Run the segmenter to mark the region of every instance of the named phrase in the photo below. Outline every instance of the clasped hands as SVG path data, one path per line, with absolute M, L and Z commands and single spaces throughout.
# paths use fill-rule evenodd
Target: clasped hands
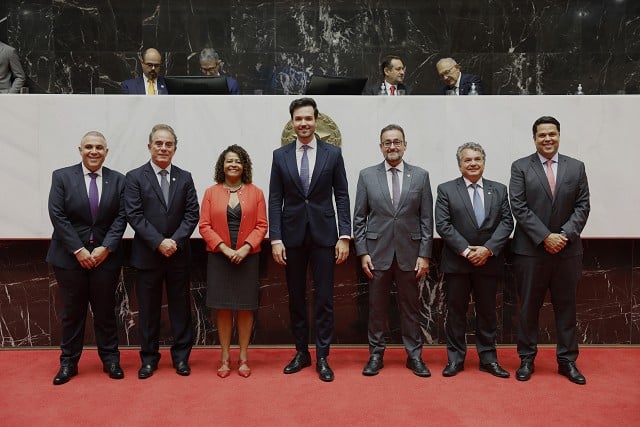
M 167 258 L 172 256 L 177 250 L 178 249 L 177 244 L 174 240 L 169 238 L 164 238 L 158 247 L 158 251 Z
M 565 248 L 568 243 L 568 238 L 562 234 L 556 233 L 552 233 L 545 238 L 543 242 L 545 250 L 549 253 L 554 254 L 558 253 Z
M 93 249 L 90 253 L 89 250 L 83 247 L 80 251 L 75 254 L 76 258 L 80 264 L 84 269 L 91 269 L 97 267 L 106 259 L 109 254 L 109 249 L 103 246 L 100 246 Z
M 242 247 L 236 250 L 233 249 L 224 244 L 220 244 L 220 249 L 223 254 L 234 264 L 238 264 L 244 260 L 251 250 L 251 246 L 249 244 L 245 243 Z

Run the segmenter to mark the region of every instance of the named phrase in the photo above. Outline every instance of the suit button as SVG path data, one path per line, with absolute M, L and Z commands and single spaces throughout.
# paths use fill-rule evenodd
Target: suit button
M 305 204 L 308 204 L 309 202 L 306 198 L 305 200 Z

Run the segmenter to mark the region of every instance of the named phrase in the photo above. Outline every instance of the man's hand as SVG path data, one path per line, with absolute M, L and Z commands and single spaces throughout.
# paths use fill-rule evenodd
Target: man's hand
M 101 246 L 94 248 L 94 250 L 90 253 L 94 260 L 95 262 L 94 268 L 100 265 L 107 258 L 110 253 L 109 249 L 103 246 Z
M 335 248 L 335 252 L 336 264 L 340 264 L 344 262 L 347 258 L 349 254 L 349 239 L 344 238 L 337 241 Z
M 361 256 L 361 266 L 365 274 L 369 279 L 373 278 L 373 273 L 374 267 L 371 261 L 371 258 L 369 254 L 366 254 Z
M 552 233 L 543 240 L 545 250 L 551 254 L 555 254 L 559 253 L 563 249 L 564 249 L 568 242 L 568 238 L 563 235 L 558 233 Z
M 275 262 L 281 265 L 285 266 L 287 257 L 286 256 L 286 250 L 285 246 L 281 243 L 274 243 L 276 244 L 272 244 L 272 255 Z
M 429 270 L 429 259 L 424 257 L 418 257 L 416 261 L 416 265 L 414 269 L 415 272 L 416 270 L 416 278 L 419 279 L 426 274 Z
M 484 266 L 491 255 L 491 251 L 483 246 L 469 246 L 470 251 L 466 258 L 476 267 Z
M 83 247 L 80 251 L 75 254 L 76 258 L 80 264 L 84 269 L 90 269 L 95 267 L 96 263 L 90 252 L 85 248 Z
M 161 254 L 165 256 L 166 257 L 171 257 L 177 250 L 177 245 L 175 241 L 173 239 L 165 238 L 161 243 L 158 248 Z

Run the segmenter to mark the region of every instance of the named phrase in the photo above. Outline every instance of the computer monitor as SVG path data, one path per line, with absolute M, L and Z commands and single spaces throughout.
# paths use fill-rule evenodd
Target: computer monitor
M 306 90 L 306 94 L 311 95 L 358 95 L 362 94 L 363 89 L 367 81 L 367 78 L 344 77 L 313 75 L 312 74 L 310 82 Z
M 170 95 L 220 95 L 229 94 L 226 77 L 189 76 L 166 76 L 165 79 L 167 90 Z

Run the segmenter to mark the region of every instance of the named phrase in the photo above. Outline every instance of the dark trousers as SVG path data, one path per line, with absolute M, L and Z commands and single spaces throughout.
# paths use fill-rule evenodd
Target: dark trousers
M 520 301 L 520 327 L 517 344 L 518 354 L 522 360 L 533 360 L 537 353 L 537 347 L 539 312 L 543 304 L 547 290 L 549 290 L 554 313 L 557 337 L 556 357 L 559 363 L 575 361 L 578 355 L 578 348 L 576 324 L 576 291 L 582 268 L 582 256 L 566 258 L 549 254 L 549 255 L 534 257 L 518 255 L 514 256 L 514 270 L 517 281 Z
M 286 248 L 287 264 L 285 268 L 289 295 L 289 308 L 292 330 L 297 351 L 308 351 L 309 339 L 309 323 L 307 313 L 306 288 L 307 284 L 307 269 L 310 262 L 313 280 L 315 330 L 316 328 L 316 352 L 318 358 L 327 357 L 334 330 L 333 291 L 334 281 L 335 247 L 323 247 L 317 246 L 313 243 L 308 231 L 303 246 Z
M 159 268 L 150 270 L 138 270 L 136 287 L 139 309 L 139 325 L 141 348 L 140 355 L 142 363 L 156 366 L 160 360 L 159 343 L 162 297 L 163 283 L 166 287 L 167 303 L 173 341 L 171 348 L 172 362 L 188 361 L 193 344 L 193 334 L 191 314 L 189 270 L 187 266 L 174 267 L 169 260 L 165 265 Z
M 422 350 L 422 337 L 420 327 L 420 295 L 419 282 L 415 275 L 416 271 L 400 271 L 395 257 L 389 270 L 373 270 L 373 277 L 369 282 L 369 306 L 368 337 L 370 354 L 384 355 L 385 345 L 384 334 L 388 321 L 391 287 L 394 280 L 397 288 L 401 327 L 402 340 L 409 358 L 420 358 Z
M 447 310 L 446 323 L 445 329 L 447 344 L 448 362 L 460 364 L 465 360 L 467 348 L 466 340 L 467 314 L 470 294 L 472 295 L 475 307 L 475 326 L 476 347 L 481 363 L 485 364 L 497 362 L 496 347 L 497 316 L 496 311 L 496 297 L 498 276 L 475 272 L 459 274 L 445 273 L 444 278 L 445 297 Z
M 87 313 L 87 309 L 90 304 L 93 315 L 95 336 L 99 356 L 103 363 L 119 362 L 120 357 L 117 332 L 115 310 L 116 301 L 115 293 L 120 275 L 120 270 L 105 269 L 100 266 L 91 270 L 79 269 L 69 270 L 57 267 L 53 268 L 59 288 L 59 292 L 62 303 L 61 324 L 61 352 L 60 361 L 61 365 L 76 366 L 82 353 Z

